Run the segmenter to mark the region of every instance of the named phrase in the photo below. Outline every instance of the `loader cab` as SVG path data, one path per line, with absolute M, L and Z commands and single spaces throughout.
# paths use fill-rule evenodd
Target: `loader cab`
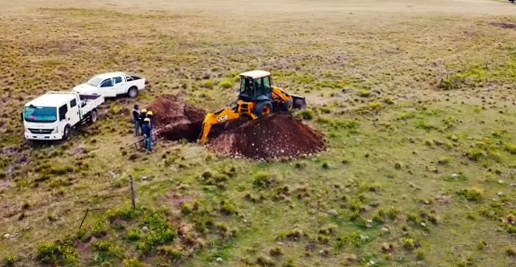
M 272 81 L 270 73 L 265 71 L 255 70 L 253 71 L 245 72 L 240 74 L 240 85 L 239 100 L 249 102 L 269 100 L 272 100 Z

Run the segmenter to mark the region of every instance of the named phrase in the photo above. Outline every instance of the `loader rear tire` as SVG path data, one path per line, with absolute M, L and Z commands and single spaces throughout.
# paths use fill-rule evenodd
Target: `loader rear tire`
M 267 102 L 263 102 L 257 103 L 254 109 L 254 113 L 257 118 L 261 118 L 271 113 L 272 111 L 272 105 L 270 102 L 266 101 Z

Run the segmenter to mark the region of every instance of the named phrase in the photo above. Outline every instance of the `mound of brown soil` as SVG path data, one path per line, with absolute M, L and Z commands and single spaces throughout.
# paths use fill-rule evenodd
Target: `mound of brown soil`
M 297 158 L 303 155 L 309 155 L 318 153 L 326 149 L 326 146 L 323 134 L 310 128 L 299 120 L 294 119 L 290 114 L 275 114 L 260 120 L 247 122 L 235 128 L 228 129 L 224 133 L 213 139 L 209 143 L 208 148 L 212 151 L 219 154 L 241 158 L 260 159 Z
M 168 140 L 176 140 L 185 139 L 191 142 L 196 140 L 200 134 L 202 123 L 207 112 L 192 106 L 186 103 L 174 95 L 163 95 L 145 109 L 152 111 L 154 115 L 154 119 L 158 136 Z

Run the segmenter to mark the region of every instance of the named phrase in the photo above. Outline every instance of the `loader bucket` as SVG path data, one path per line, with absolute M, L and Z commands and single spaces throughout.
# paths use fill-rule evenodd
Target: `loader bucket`
M 306 108 L 307 107 L 306 98 L 302 96 L 292 95 L 291 95 L 293 99 L 293 109 L 299 109 L 301 110 Z

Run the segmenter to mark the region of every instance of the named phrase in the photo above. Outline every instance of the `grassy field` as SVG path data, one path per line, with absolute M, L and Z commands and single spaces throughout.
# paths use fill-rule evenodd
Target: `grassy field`
M 511 266 L 516 260 L 516 137 L 515 87 L 516 77 L 516 30 L 491 23 L 516 23 L 515 6 L 505 1 L 453 1 L 431 0 L 418 5 L 410 1 L 267 1 L 263 2 L 219 1 L 153 1 L 147 4 L 134 1 L 0 1 L 0 77 L 2 106 L 0 113 L 0 262 L 6 266 L 327 266 Z M 151 88 L 136 101 L 144 106 L 163 93 L 182 93 L 193 104 L 213 111 L 234 100 L 239 72 L 256 68 L 272 71 L 275 84 L 308 98 L 310 108 L 301 114 L 309 125 L 327 134 L 330 150 L 316 157 L 281 163 L 254 162 L 220 158 L 194 143 L 159 143 L 154 154 L 146 155 L 124 145 L 134 142 L 129 113 L 135 101 L 123 99 L 107 102 L 97 123 L 75 134 L 70 142 L 53 146 L 31 146 L 24 141 L 19 114 L 25 101 L 49 90 L 67 90 L 97 73 L 120 70 L 147 77 Z M 129 181 L 134 178 L 138 209 L 131 209 Z M 86 209 L 89 214 L 79 230 Z

